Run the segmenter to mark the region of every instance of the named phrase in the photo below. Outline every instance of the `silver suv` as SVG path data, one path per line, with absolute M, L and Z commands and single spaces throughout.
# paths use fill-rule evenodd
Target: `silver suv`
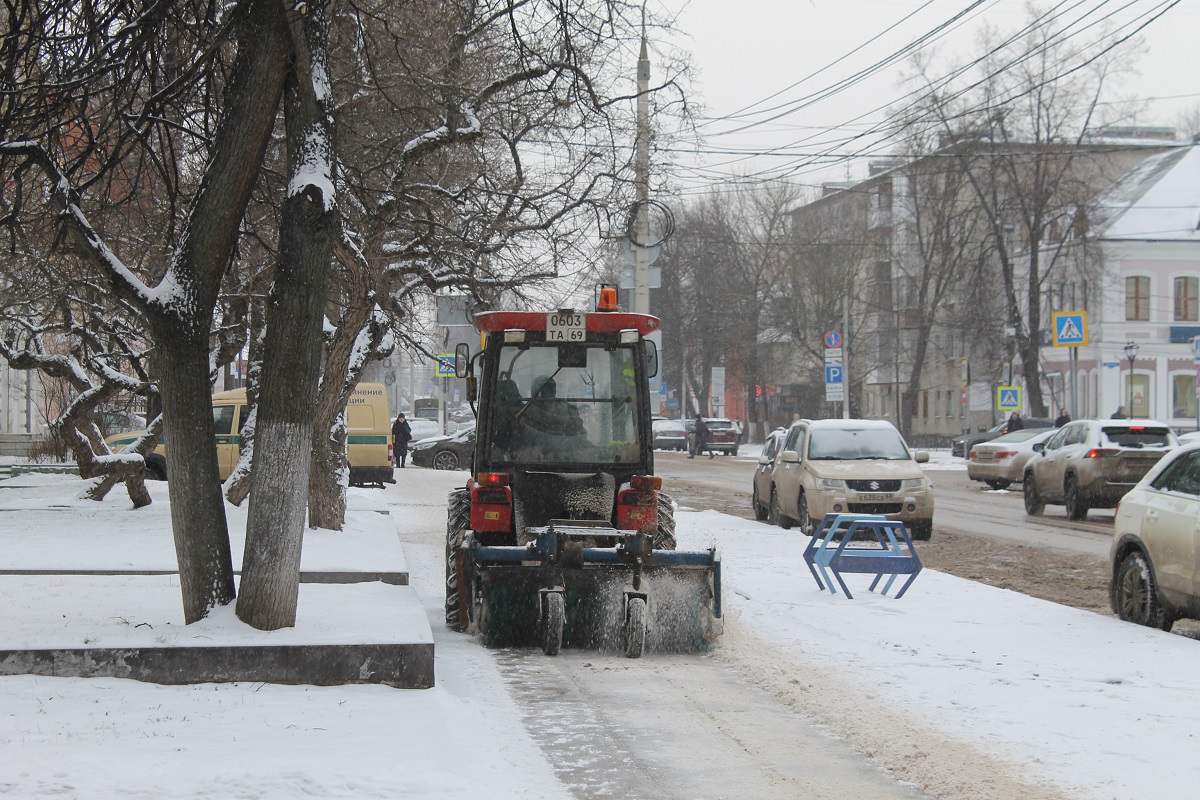
M 885 420 L 803 420 L 793 423 L 776 455 L 771 475 L 768 520 L 786 529 L 795 525 L 809 534 L 826 513 L 880 514 L 905 523 L 914 539 L 929 539 L 931 535 L 934 500 L 932 488 L 919 464 L 929 461 L 928 452 L 911 452 L 897 429 Z
M 1041 515 L 1047 503 L 1064 504 L 1068 519 L 1083 520 L 1091 508 L 1113 508 L 1128 491 L 1169 451 L 1179 443 L 1166 424 L 1150 420 L 1078 420 L 1067 424 L 1045 443 L 1034 447 L 1039 454 L 1033 457 L 1025 467 L 1023 485 L 1025 509 L 1030 516 Z

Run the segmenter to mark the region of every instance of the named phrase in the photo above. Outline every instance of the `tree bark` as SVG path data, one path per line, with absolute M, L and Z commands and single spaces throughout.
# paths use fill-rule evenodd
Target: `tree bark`
M 168 490 L 186 623 L 204 618 L 213 607 L 230 603 L 235 595 L 231 554 L 214 441 L 209 370 L 209 332 L 221 280 L 238 237 L 240 223 L 257 178 L 279 105 L 286 65 L 287 43 L 280 5 L 274 0 L 251 0 L 238 25 L 238 55 L 227 88 L 223 120 L 186 230 L 170 272 L 179 289 L 176 301 L 166 307 L 152 306 L 147 313 L 157 346 L 157 362 L 165 430 L 172 452 Z
M 272 630 L 295 625 L 301 553 L 322 342 L 322 328 L 327 282 L 339 220 L 333 195 L 335 154 L 328 90 L 316 74 L 327 75 L 325 6 L 313 3 L 289 19 L 294 61 L 288 75 L 285 100 L 290 186 L 281 214 L 280 255 L 268 311 L 263 370 L 254 446 L 254 489 L 250 497 L 242 582 L 236 613 L 244 622 L 259 629 Z

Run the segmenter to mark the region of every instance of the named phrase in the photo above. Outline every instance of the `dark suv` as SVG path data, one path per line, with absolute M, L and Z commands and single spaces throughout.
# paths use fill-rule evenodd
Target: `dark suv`
M 962 435 L 952 440 L 951 447 L 952 455 L 964 458 L 969 457 L 970 451 L 973 446 L 982 442 L 990 441 L 1002 435 L 1010 432 L 1008 429 L 1009 419 L 1006 418 L 991 429 Z M 1022 429 L 1040 429 L 1053 427 L 1053 420 L 1040 418 L 1021 418 Z

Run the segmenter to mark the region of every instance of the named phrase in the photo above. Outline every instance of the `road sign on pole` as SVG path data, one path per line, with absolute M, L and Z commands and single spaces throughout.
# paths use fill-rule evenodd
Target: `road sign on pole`
M 1086 311 L 1072 311 L 1068 312 L 1052 312 L 1053 346 L 1060 347 L 1074 347 L 1088 345 L 1087 315 Z
M 1014 386 L 998 386 L 996 390 L 996 408 L 1000 411 L 1019 411 L 1021 404 L 1021 388 Z

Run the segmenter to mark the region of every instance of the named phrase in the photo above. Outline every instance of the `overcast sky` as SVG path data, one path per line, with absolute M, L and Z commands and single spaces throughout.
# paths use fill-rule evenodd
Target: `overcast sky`
M 691 52 L 699 74 L 695 89 L 710 118 L 728 117 L 760 101 L 769 107 L 824 89 L 904 47 L 971 5 L 969 0 L 759 0 L 657 0 L 669 12 L 678 13 L 677 26 L 687 35 L 676 43 Z M 902 68 L 890 67 L 863 83 L 779 120 L 758 124 L 737 135 L 713 136 L 736 125 L 722 120 L 708 124 L 704 171 L 677 170 L 685 183 L 694 186 L 721 173 L 749 173 L 795 165 L 808 154 L 830 148 L 829 128 L 860 131 L 881 118 L 880 112 L 856 118 L 893 102 L 901 93 L 896 84 Z M 1142 33 L 1148 48 L 1125 92 L 1157 98 L 1141 124 L 1172 124 L 1181 110 L 1200 104 L 1200 71 L 1197 67 L 1196 43 L 1200 36 L 1200 4 L 1183 0 L 1147 26 Z M 1028 19 L 1024 0 L 987 0 L 936 45 L 948 56 L 964 60 L 978 51 L 973 46 L 984 20 L 1004 30 L 1015 30 Z M 1171 0 L 1136 0 L 1132 3 L 1103 0 L 1081 0 L 1063 6 L 1076 8 L 1075 15 L 1090 11 L 1089 21 L 1110 15 L 1112 22 L 1133 27 L 1171 5 Z M 790 179 L 806 183 L 847 178 L 845 165 L 834 167 L 805 167 L 790 173 Z M 780 147 L 784 154 L 747 160 L 731 153 L 767 150 Z M 851 177 L 862 178 L 865 160 L 850 167 Z

